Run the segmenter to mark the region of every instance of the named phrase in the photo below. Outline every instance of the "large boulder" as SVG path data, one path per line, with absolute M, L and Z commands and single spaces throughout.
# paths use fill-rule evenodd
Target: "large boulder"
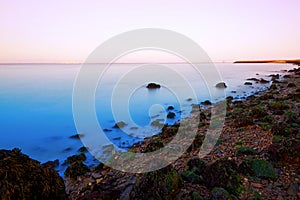
M 168 166 L 164 168 L 157 171 L 146 173 L 140 176 L 137 180 L 130 194 L 130 199 L 175 199 L 180 189 L 181 181 L 180 175 L 177 172 L 172 166 Z
M 238 168 L 234 161 L 228 160 L 222 159 L 224 160 L 219 160 L 207 166 L 203 174 L 203 180 L 204 180 L 207 187 L 210 188 L 220 187 L 225 189 L 232 194 L 233 194 L 237 195 L 241 193 L 243 189 L 243 187 L 241 183 L 241 177 L 238 171 Z
M 64 182 L 62 178 L 58 174 L 55 170 L 50 167 L 44 167 L 37 161 L 30 158 L 26 155 L 22 154 L 19 149 L 15 149 L 11 150 L 0 150 L 0 199 L 63 199 L 67 199 Z

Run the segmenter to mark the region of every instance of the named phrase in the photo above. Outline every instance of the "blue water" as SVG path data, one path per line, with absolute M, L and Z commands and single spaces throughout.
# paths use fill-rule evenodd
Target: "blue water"
M 21 148 L 23 152 L 42 162 L 57 159 L 63 161 L 67 156 L 74 155 L 83 144 L 78 140 L 68 138 L 72 135 L 77 134 L 73 119 L 72 108 L 72 97 L 73 85 L 81 65 L 52 65 L 32 64 L 20 65 L 0 65 L 0 149 L 11 149 L 15 147 Z M 113 130 L 107 133 L 107 137 L 118 146 L 125 149 L 146 137 L 159 133 L 159 128 L 149 125 L 153 120 L 160 119 L 164 123 L 172 124 L 181 118 L 189 115 L 191 102 L 183 102 L 183 107 L 179 107 L 179 103 L 175 95 L 165 87 L 155 90 L 148 90 L 143 84 L 135 90 L 129 100 L 129 108 L 131 116 L 136 125 L 146 127 L 142 130 L 134 129 L 130 123 L 124 128 L 133 134 L 138 131 L 140 138 L 134 137 L 119 130 L 112 128 L 116 122 L 111 112 L 110 96 L 113 89 L 122 74 L 135 66 L 132 64 L 116 64 L 109 69 L 98 88 L 95 95 L 97 116 L 102 128 Z M 253 84 L 253 86 L 245 86 L 244 83 L 247 78 L 255 77 L 259 78 L 270 79 L 267 75 L 277 73 L 283 73 L 283 69 L 288 70 L 295 67 L 291 64 L 236 64 L 226 63 L 216 65 L 228 87 L 226 91 L 227 96 L 233 96 L 240 99 L 264 89 L 270 85 Z M 169 64 L 168 66 L 183 75 L 190 83 L 196 92 L 199 102 L 210 98 L 202 77 L 186 64 Z M 166 119 L 167 109 L 170 105 L 175 106 L 176 119 Z M 180 89 L 181 85 L 174 79 L 174 87 Z M 120 84 L 134 84 L 134 79 L 133 81 Z

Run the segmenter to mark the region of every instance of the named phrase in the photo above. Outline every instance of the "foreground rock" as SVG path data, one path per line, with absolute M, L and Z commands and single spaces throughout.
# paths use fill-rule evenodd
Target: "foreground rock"
M 63 179 L 61 178 L 55 170 L 50 167 L 42 167 L 39 162 L 30 158 L 26 155 L 22 154 L 19 149 L 13 149 L 12 151 L 6 150 L 0 150 L 0 199 L 4 200 L 7 199 L 67 199 L 64 183 Z
M 173 167 L 169 166 L 157 171 L 144 174 L 140 177 L 137 180 L 130 194 L 130 199 L 174 199 L 180 190 L 181 179 L 179 175 Z

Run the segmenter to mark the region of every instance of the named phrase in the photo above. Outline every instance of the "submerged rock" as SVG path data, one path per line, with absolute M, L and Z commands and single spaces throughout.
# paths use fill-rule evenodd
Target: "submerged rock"
M 26 155 L 22 154 L 19 149 L 13 149 L 12 151 L 6 150 L 0 150 L 0 199 L 67 199 L 64 182 L 57 172 L 50 167 L 44 167 L 37 161 L 30 158 Z

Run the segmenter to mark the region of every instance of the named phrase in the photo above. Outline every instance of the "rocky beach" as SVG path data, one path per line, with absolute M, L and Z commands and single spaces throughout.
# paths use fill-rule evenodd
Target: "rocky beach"
M 35 199 L 39 198 L 52 199 L 196 199 L 300 199 L 300 193 L 300 95 L 300 68 L 295 65 L 295 69 L 288 71 L 283 75 L 271 74 L 272 83 L 268 90 L 259 93 L 244 100 L 233 100 L 232 96 L 227 97 L 226 118 L 222 133 L 212 151 L 202 159 L 198 157 L 199 150 L 204 139 L 210 122 L 211 108 L 210 102 L 206 102 L 205 108 L 200 105 L 200 115 L 192 113 L 188 119 L 190 123 L 198 123 L 194 142 L 183 155 L 172 164 L 157 171 L 141 174 L 133 174 L 117 171 L 100 163 L 97 167 L 91 169 L 83 163 L 86 158 L 84 153 L 69 157 L 64 163 L 67 167 L 64 180 L 55 173 L 56 162 L 50 162 L 43 164 L 33 160 L 16 149 L 10 151 L 0 150 L 0 199 Z M 142 142 L 134 145 L 129 151 L 142 153 L 155 151 L 168 144 L 177 132 L 180 123 L 169 126 L 164 126 L 161 134 L 146 139 Z M 253 79 L 245 80 L 249 86 L 252 82 L 260 81 Z

